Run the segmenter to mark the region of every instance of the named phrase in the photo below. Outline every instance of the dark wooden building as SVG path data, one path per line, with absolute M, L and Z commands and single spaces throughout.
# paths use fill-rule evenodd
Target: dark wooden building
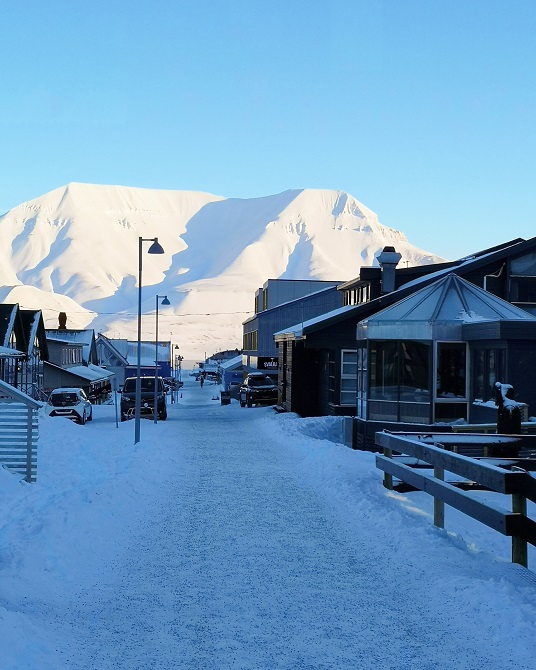
M 393 248 L 383 249 L 388 260 L 386 276 L 384 267 L 362 268 L 359 278 L 340 285 L 339 289 L 344 295 L 345 307 L 295 325 L 281 329 L 273 335 L 278 348 L 278 376 L 282 404 L 285 410 L 296 412 L 302 416 L 336 414 L 352 415 L 357 413 L 358 375 L 362 373 L 363 360 L 359 356 L 356 334 L 358 323 L 399 302 L 434 282 L 451 274 L 464 278 L 476 286 L 520 308 L 529 314 L 536 314 L 536 237 L 529 240 L 517 239 L 453 262 L 408 268 L 396 268 L 397 254 Z M 505 338 L 493 339 L 493 332 L 509 333 L 508 349 L 512 352 L 521 347 L 532 348 L 532 325 L 528 324 L 514 326 L 468 323 L 464 327 L 464 341 L 477 342 L 477 337 L 486 333 L 482 340 L 487 343 L 480 348 L 480 366 L 488 367 L 495 354 L 489 353 L 495 349 L 504 349 Z M 509 368 L 503 367 L 503 375 L 510 376 L 514 371 L 514 361 L 511 355 Z M 524 383 L 520 380 L 516 391 L 523 402 Z M 533 366 L 530 378 L 536 376 L 536 357 Z M 396 330 L 398 324 L 394 323 L 390 327 Z M 500 381 L 512 383 L 511 378 Z
M 21 310 L 18 304 L 0 304 L 0 379 L 35 399 L 43 399 L 43 363 L 48 360 L 48 350 L 42 314 L 40 310 Z

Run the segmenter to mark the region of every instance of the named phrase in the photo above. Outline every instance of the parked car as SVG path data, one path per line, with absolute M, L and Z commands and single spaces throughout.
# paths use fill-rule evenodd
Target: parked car
M 93 417 L 92 410 L 92 405 L 85 393 L 83 389 L 76 387 L 61 387 L 53 390 L 48 397 L 47 408 L 49 416 L 62 416 L 74 421 L 83 425 L 88 421 L 91 421 Z
M 278 397 L 278 387 L 272 379 L 263 373 L 249 373 L 240 388 L 240 393 L 239 398 L 241 407 L 251 407 L 256 404 L 272 405 L 277 403 Z
M 134 418 L 135 411 L 136 391 L 136 377 L 128 377 L 125 381 L 122 389 L 120 407 L 121 417 L 121 421 L 125 421 L 130 418 Z M 140 378 L 141 388 L 141 394 L 140 415 L 153 417 L 155 386 L 155 376 L 145 376 Z M 162 377 L 156 377 L 157 388 L 157 418 L 161 420 L 167 420 L 166 392 Z

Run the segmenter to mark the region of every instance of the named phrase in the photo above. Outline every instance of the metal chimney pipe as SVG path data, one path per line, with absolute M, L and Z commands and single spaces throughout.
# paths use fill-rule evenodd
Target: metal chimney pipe
M 397 265 L 403 256 L 396 251 L 393 246 L 385 246 L 382 251 L 377 255 L 377 259 L 381 268 L 382 273 L 381 278 L 381 293 L 386 294 L 392 292 L 395 288 L 395 270 Z

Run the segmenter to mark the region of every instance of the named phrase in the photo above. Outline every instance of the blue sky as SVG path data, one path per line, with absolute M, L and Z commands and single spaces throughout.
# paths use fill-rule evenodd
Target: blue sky
M 536 2 L 529 0 L 166 0 L 93 0 L 89 2 L 3 0 L 0 6 L 1 35 L 0 212 L 71 182 L 204 191 L 228 197 L 248 198 L 273 194 L 292 188 L 325 188 L 346 190 L 377 213 L 381 222 L 404 232 L 412 244 L 452 259 L 516 237 L 536 236 L 536 190 L 533 182 L 536 140 Z

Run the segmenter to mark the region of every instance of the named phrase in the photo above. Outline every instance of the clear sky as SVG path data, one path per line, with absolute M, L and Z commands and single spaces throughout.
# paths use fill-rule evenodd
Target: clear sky
M 93 0 L 89 2 L 56 0 L 2 0 L 1 4 L 0 212 L 71 182 L 204 191 L 223 196 L 245 198 L 274 194 L 291 188 L 344 189 L 377 213 L 381 222 L 404 232 L 413 244 L 452 259 L 516 237 L 535 237 L 536 201 L 534 166 L 536 151 L 536 4 L 534 0 L 147 0 Z

